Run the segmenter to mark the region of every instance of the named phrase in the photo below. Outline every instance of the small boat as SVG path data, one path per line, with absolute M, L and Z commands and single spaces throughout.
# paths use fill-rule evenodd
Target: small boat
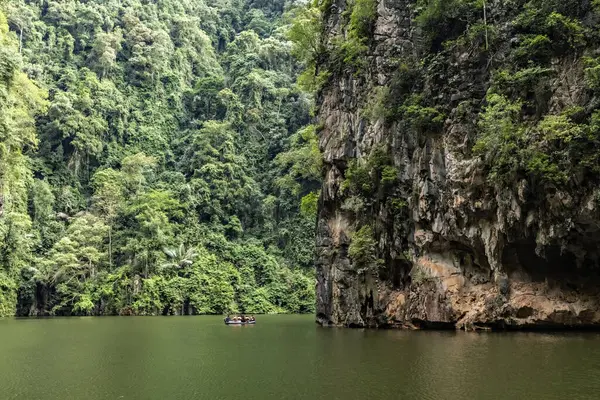
M 226 325 L 252 325 L 256 324 L 256 320 L 249 321 L 245 321 L 245 322 L 233 320 L 229 318 L 225 318 L 224 321 Z

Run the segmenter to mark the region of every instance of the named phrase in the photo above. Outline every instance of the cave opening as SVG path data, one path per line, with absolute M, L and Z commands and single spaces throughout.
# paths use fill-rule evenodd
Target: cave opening
M 534 240 L 528 240 L 507 244 L 503 250 L 502 255 L 502 264 L 509 277 L 515 277 L 526 278 L 534 282 L 548 282 L 561 287 L 573 289 L 580 289 L 592 282 L 600 282 L 599 272 L 586 262 L 578 263 L 576 256 L 570 251 L 561 251 L 560 246 L 552 245 L 545 247 L 543 256 L 536 254 L 536 244 Z

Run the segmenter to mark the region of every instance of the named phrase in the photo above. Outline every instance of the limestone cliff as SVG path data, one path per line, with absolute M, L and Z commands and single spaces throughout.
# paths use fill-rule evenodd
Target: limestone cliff
M 416 3 L 410 0 L 373 0 L 374 14 L 360 21 L 361 14 L 352 8 L 369 2 L 334 0 L 323 5 L 325 51 L 318 67 L 328 78 L 318 96 L 319 138 L 325 167 L 317 227 L 317 319 L 321 324 L 359 326 L 452 327 L 470 329 L 478 327 L 590 326 L 600 324 L 600 280 L 598 272 L 600 249 L 599 135 L 596 123 L 598 98 L 594 81 L 598 46 L 598 15 L 588 1 L 492 1 L 485 4 L 460 0 Z

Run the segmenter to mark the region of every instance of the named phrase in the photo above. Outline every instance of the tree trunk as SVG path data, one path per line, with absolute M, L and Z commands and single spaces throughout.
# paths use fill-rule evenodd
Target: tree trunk
M 108 231 L 109 237 L 109 267 L 112 272 L 112 224 L 109 224 L 109 233 Z

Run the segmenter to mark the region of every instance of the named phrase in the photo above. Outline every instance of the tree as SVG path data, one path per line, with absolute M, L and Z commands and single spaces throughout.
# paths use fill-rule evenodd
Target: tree
M 18 45 L 9 31 L 6 18 L 0 9 L 0 244 L 0 316 L 14 315 L 16 308 L 16 293 L 18 286 L 18 274 L 32 258 L 33 240 L 31 219 L 27 212 L 27 202 L 28 198 L 27 187 L 32 178 L 27 156 L 23 153 L 29 148 L 35 148 L 37 141 L 34 118 L 36 114 L 44 111 L 45 103 L 45 94 L 19 70 L 21 62 Z
M 108 226 L 109 266 L 112 270 L 113 262 L 112 239 L 112 232 L 115 218 L 124 205 L 125 185 L 125 178 L 123 172 L 110 169 L 101 170 L 95 173 L 92 180 L 95 190 L 93 200 L 95 209 L 104 217 Z
M 196 207 L 202 219 L 227 221 L 231 216 L 236 215 L 244 222 L 249 223 L 254 210 L 253 206 L 257 201 L 260 195 L 255 181 L 249 176 L 246 170 L 244 157 L 239 154 L 236 145 L 236 135 L 229 124 L 213 121 L 207 121 L 201 129 L 190 133 L 191 144 L 184 155 L 182 166 L 190 180 L 190 185 L 196 194 L 197 200 Z
M 285 38 L 282 14 L 292 3 L 243 0 L 219 1 L 52 1 L 0 1 L 0 66 L 0 315 L 68 315 L 217 313 L 241 310 L 272 312 L 305 310 L 293 291 L 302 292 L 301 278 L 310 275 L 312 221 L 301 210 L 300 198 L 313 191 L 313 179 L 300 173 L 302 163 L 309 163 L 310 144 L 295 133 L 310 122 L 311 98 L 295 85 L 299 68 L 292 55 L 292 43 Z M 299 185 L 294 192 L 277 183 L 283 173 Z
M 111 33 L 106 33 L 102 32 L 96 35 L 92 51 L 89 58 L 90 62 L 103 79 L 109 73 L 117 67 L 117 54 L 121 51 L 122 33 L 118 30 Z
M 193 264 L 195 259 L 198 257 L 198 253 L 194 247 L 188 247 L 187 249 L 183 243 L 176 248 L 165 248 L 164 251 L 168 258 L 170 262 L 163 264 L 163 268 L 177 268 L 182 269 Z

